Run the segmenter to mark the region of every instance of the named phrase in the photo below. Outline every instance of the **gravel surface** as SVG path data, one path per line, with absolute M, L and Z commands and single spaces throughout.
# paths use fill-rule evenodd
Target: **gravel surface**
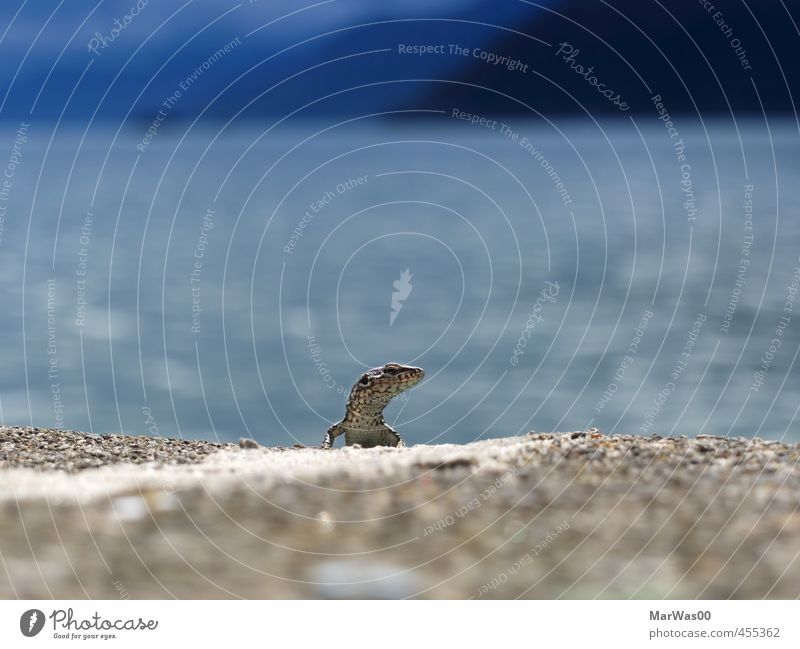
M 562 598 L 797 598 L 800 591 L 800 446 L 754 439 L 701 436 L 696 439 L 604 435 L 599 432 L 524 435 L 465 444 L 366 449 L 267 448 L 245 441 L 238 445 L 147 437 L 103 436 L 40 429 L 0 428 L 0 597 L 117 598 L 288 597 Z
M 210 454 L 230 445 L 202 441 L 146 436 L 104 435 L 91 435 L 78 432 L 50 429 L 11 427 L 0 427 L 0 469 L 10 467 L 26 467 L 50 470 L 74 471 L 121 463 L 140 464 L 150 462 L 165 464 L 180 464 L 201 462 Z

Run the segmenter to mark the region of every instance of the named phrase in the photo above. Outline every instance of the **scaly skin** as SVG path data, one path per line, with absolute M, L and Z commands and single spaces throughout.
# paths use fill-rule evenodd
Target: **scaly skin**
M 363 374 L 351 390 L 344 419 L 327 430 L 322 446 L 323 449 L 330 449 L 336 437 L 344 433 L 346 446 L 357 444 L 365 448 L 380 446 L 404 447 L 405 443 L 399 434 L 384 422 L 383 410 L 392 398 L 419 383 L 424 376 L 424 369 L 393 363 L 388 363 L 382 367 L 374 368 Z

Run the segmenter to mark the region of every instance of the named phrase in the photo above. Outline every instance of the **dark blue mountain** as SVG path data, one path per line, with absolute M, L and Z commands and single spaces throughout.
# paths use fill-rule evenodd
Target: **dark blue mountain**
M 18 0 L 4 2 L 0 15 L 0 50 L 4 64 L 0 70 L 0 117 L 54 119 L 156 119 L 160 109 L 177 118 L 277 115 L 364 114 L 413 108 L 450 109 L 454 104 L 476 111 L 527 112 L 530 108 L 547 113 L 620 112 L 576 71 L 592 66 L 594 75 L 626 100 L 632 111 L 648 110 L 652 93 L 669 96 L 672 112 L 726 111 L 793 110 L 792 91 L 799 87 L 795 53 L 800 43 L 798 0 L 751 3 L 717 0 L 713 13 L 698 2 L 621 0 L 523 2 L 519 0 L 476 1 L 462 0 L 376 2 L 367 0 L 332 0 L 302 4 L 288 0 L 237 2 L 202 0 L 122 0 L 24 3 Z M 558 51 L 560 42 L 570 43 L 580 54 L 567 62 Z M 408 53 L 408 47 L 430 45 L 434 50 L 420 54 Z M 741 64 L 743 49 L 750 69 Z

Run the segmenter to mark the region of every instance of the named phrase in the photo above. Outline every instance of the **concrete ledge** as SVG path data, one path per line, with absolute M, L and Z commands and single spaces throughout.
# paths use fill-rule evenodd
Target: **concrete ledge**
M 537 597 L 743 598 L 800 597 L 800 446 L 753 439 L 704 436 L 697 439 L 600 435 L 596 433 L 532 434 L 465 444 L 366 449 L 241 448 L 235 445 L 146 437 L 102 436 L 38 429 L 0 427 L 0 596 L 25 598 L 370 597 L 490 598 Z

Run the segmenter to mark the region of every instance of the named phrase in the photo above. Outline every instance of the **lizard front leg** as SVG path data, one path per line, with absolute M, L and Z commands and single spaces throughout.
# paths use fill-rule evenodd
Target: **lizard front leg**
M 336 437 L 344 433 L 345 431 L 340 422 L 330 427 L 326 432 L 323 442 L 321 446 L 322 449 L 331 449 L 334 441 Z
M 386 437 L 389 440 L 393 439 L 397 441 L 392 445 L 399 448 L 405 448 L 406 445 L 402 437 L 399 433 L 389 426 L 384 424 Z

